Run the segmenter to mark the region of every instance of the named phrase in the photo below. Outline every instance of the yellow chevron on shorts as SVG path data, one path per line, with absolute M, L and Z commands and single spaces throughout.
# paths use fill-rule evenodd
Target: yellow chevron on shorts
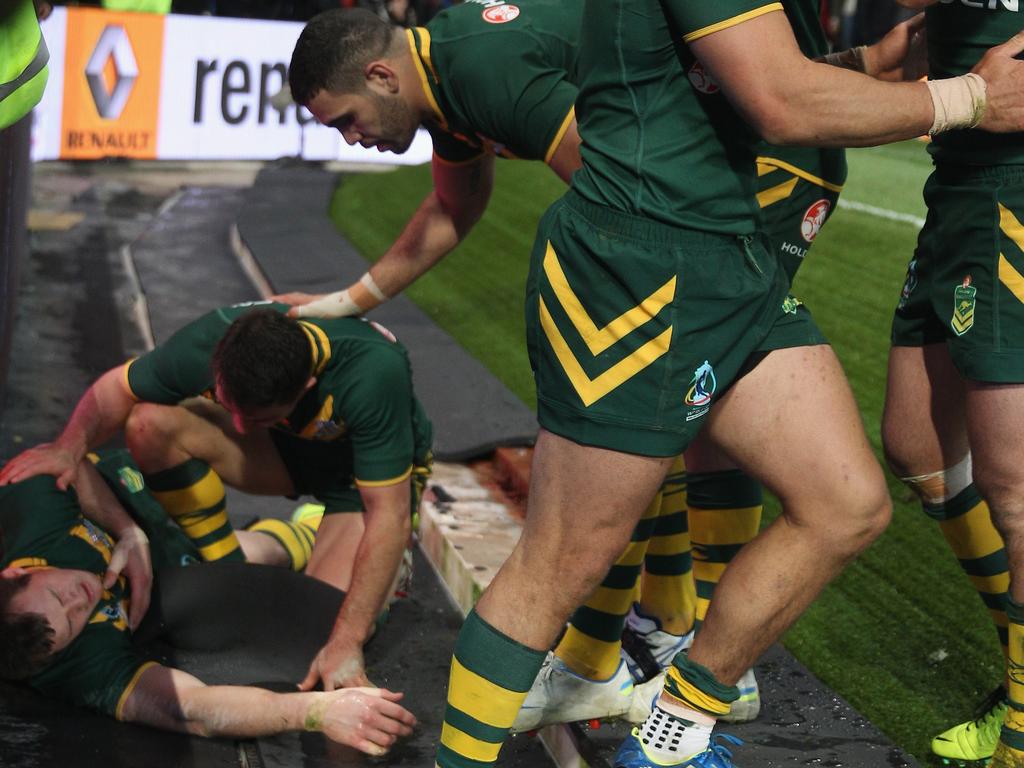
M 1018 300 L 1024 303 L 1024 276 L 1014 267 L 1010 263 L 1002 253 L 1000 253 L 998 268 L 998 273 L 1000 281 L 1011 291 Z
M 470 735 L 446 722 L 442 726 L 441 743 L 459 755 L 477 761 L 491 763 L 496 761 L 502 744 L 483 741 Z
M 552 246 L 549 241 L 543 264 L 545 274 L 564 310 L 592 353 L 596 355 L 607 350 L 610 346 L 655 317 L 674 297 L 676 285 L 675 275 L 639 304 L 616 318 L 599 330 L 569 284 Z
M 764 208 L 791 196 L 799 180 L 795 175 L 792 178 L 785 182 L 758 192 L 756 196 L 760 207 Z
M 453 656 L 450 674 L 448 704 L 464 713 L 471 713 L 473 718 L 485 724 L 499 728 L 510 728 L 514 722 L 527 692 L 517 692 L 502 687 L 477 674 L 463 665 Z
M 638 373 L 667 352 L 671 342 L 672 326 L 594 379 L 590 379 L 578 362 L 556 326 L 542 298 L 540 304 L 541 323 L 547 337 L 558 359 L 585 406 L 589 406 Z

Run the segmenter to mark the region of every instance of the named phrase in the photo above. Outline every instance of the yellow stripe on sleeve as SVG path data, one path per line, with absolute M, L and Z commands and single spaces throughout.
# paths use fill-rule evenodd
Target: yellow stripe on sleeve
M 384 487 L 398 484 L 406 480 L 411 476 L 413 468 L 411 464 L 408 469 L 399 476 L 390 479 L 375 481 L 367 481 L 356 478 L 355 482 L 358 487 Z
M 546 152 L 544 158 L 544 163 L 549 163 L 565 135 L 568 129 L 575 117 L 574 105 L 568 112 Z
M 150 661 L 144 663 L 138 668 L 121 694 L 115 709 L 115 719 L 121 721 L 123 718 L 123 709 L 132 692 L 138 683 L 143 673 L 151 667 L 160 666 L 155 662 Z
M 128 375 L 130 366 L 139 358 L 133 358 L 124 364 L 123 368 L 122 381 L 125 391 L 134 401 L 138 402 L 141 399 L 135 394 L 130 385 Z
M 784 10 L 782 4 L 778 2 L 770 4 L 707 26 L 684 35 L 683 40 L 688 43 L 714 33 L 740 24 L 769 13 Z

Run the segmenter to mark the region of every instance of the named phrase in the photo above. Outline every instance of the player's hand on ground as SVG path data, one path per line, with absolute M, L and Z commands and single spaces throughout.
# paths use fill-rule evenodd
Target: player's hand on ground
M 867 47 L 865 66 L 867 73 L 879 79 L 890 81 L 915 81 L 928 74 L 927 37 L 924 14 L 920 13 L 895 26 L 880 40 L 875 44 Z
M 79 460 L 56 443 L 44 443 L 23 452 L 9 461 L 0 471 L 0 486 L 22 481 L 41 474 L 48 474 L 56 477 L 58 489 L 65 490 L 76 481 Z
M 306 677 L 299 685 L 300 690 L 308 691 L 313 689 L 318 681 L 322 682 L 323 691 L 331 691 L 336 689 L 361 686 L 373 687 L 366 675 L 361 644 L 344 640 L 336 641 L 332 638 L 319 652 L 311 664 Z
M 989 50 L 972 71 L 980 75 L 986 81 L 986 108 L 978 127 L 993 132 L 1015 132 L 1024 130 L 1024 62 L 1016 58 L 1024 49 L 1024 31 L 1020 31 L 1005 43 Z
M 288 316 L 295 317 L 302 316 L 299 307 L 324 298 L 327 294 L 313 294 L 302 292 L 288 292 L 290 293 L 277 294 L 270 297 L 270 300 L 281 303 L 291 305 L 291 309 L 287 312 Z
M 398 737 L 410 735 L 417 719 L 398 703 L 404 694 L 371 687 L 340 689 L 324 695 L 330 697 L 328 705 L 324 711 L 321 729 L 325 735 L 333 740 L 353 747 L 371 755 L 378 756 L 387 753 Z
M 121 574 L 125 576 L 130 587 L 129 625 L 132 630 L 136 629 L 144 616 L 150 603 L 153 577 L 151 555 L 148 538 L 138 525 L 123 531 L 114 548 L 103 583 L 104 589 L 109 589 Z

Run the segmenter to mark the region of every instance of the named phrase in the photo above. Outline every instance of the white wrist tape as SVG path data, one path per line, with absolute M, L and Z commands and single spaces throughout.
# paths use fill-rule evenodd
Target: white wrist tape
M 387 297 L 382 290 L 378 286 L 369 272 L 366 272 L 360 280 L 360 283 L 368 290 L 370 294 L 380 302 L 386 301 Z
M 361 314 L 364 310 L 351 298 L 348 289 L 328 294 L 321 298 L 295 307 L 300 317 L 334 318 Z
M 986 103 L 986 83 L 982 77 L 974 73 L 969 73 L 958 77 L 926 81 L 934 107 L 934 117 L 932 126 L 928 132 L 929 135 L 953 129 L 972 128 L 979 124 L 984 114 Z

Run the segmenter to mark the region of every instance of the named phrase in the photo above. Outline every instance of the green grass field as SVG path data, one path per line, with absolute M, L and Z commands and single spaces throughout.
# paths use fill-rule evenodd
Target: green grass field
M 969 716 L 978 700 L 1000 681 L 1002 658 L 989 617 L 943 540 L 936 525 L 926 518 L 904 489 L 889 478 L 895 504 L 894 521 L 884 536 L 831 586 L 787 635 L 784 643 L 795 656 L 888 734 L 895 742 L 929 765 L 928 741 L 936 732 Z M 883 400 L 889 324 L 916 236 L 917 225 L 861 210 L 857 203 L 919 217 L 925 216 L 920 191 L 930 166 L 923 144 L 912 142 L 883 148 L 850 151 L 850 176 L 843 198 L 854 205 L 839 208 L 818 238 L 793 290 L 811 307 L 842 361 L 860 405 L 869 438 L 880 456 L 879 422 Z M 409 290 L 409 296 L 531 406 L 535 395 L 524 346 L 522 302 L 527 260 L 538 217 L 564 189 L 551 171 L 537 163 L 499 161 L 496 187 L 487 214 L 460 248 Z M 345 235 L 372 261 L 385 250 L 431 185 L 429 168 L 419 166 L 388 173 L 346 177 L 334 200 L 332 214 Z M 766 521 L 778 513 L 770 504 Z

